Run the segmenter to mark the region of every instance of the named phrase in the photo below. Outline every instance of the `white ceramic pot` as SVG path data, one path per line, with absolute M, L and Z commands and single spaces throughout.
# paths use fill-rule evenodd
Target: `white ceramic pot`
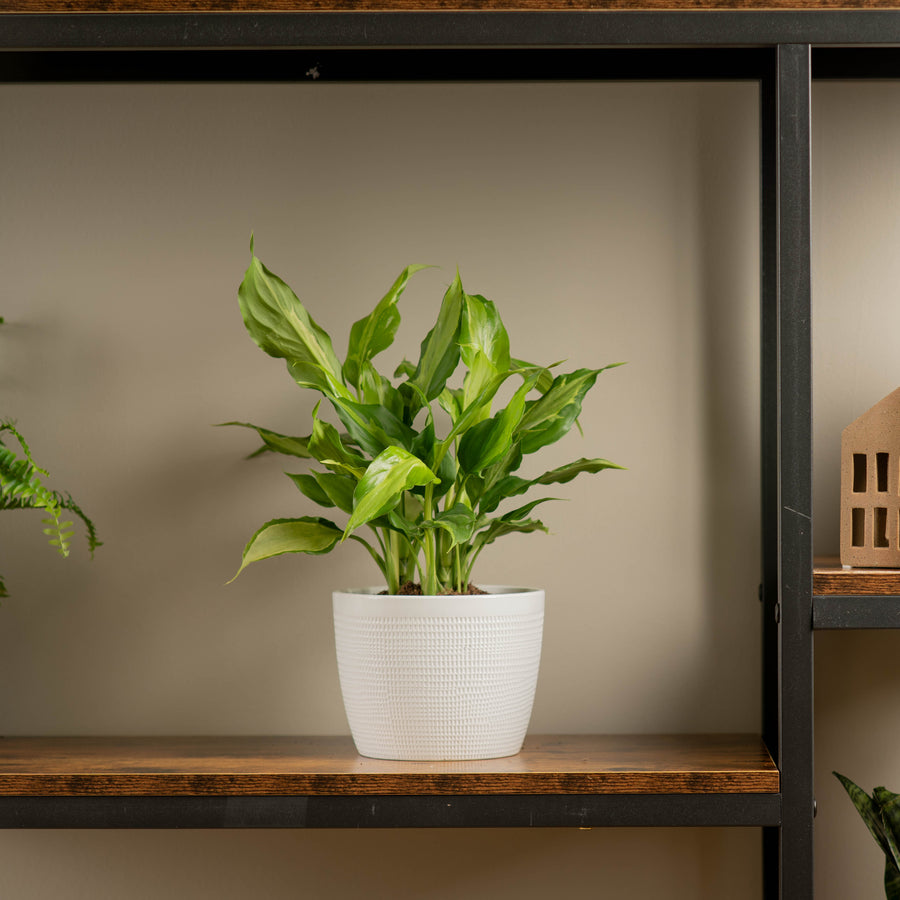
M 346 712 L 358 753 L 368 757 L 409 760 L 453 760 L 493 758 L 514 755 L 520 750 L 530 720 L 539 666 L 543 625 L 544 591 L 488 586 L 486 595 L 404 596 L 380 595 L 377 588 L 333 593 L 334 621 L 338 666 Z

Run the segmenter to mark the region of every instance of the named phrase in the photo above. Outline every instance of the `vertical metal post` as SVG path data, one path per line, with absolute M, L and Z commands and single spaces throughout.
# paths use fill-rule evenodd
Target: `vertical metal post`
M 811 369 L 810 182 L 811 47 L 806 44 L 779 45 L 776 66 L 777 135 L 777 169 L 778 429 L 778 523 L 780 546 L 778 565 L 778 593 L 774 612 L 777 622 L 780 666 L 778 724 L 778 760 L 782 776 L 783 807 L 779 857 L 780 896 L 786 900 L 810 900 L 813 896 L 813 758 L 812 511 Z
M 776 617 L 779 577 L 779 484 L 778 427 L 779 423 L 778 366 L 778 144 L 777 53 L 772 47 L 770 60 L 765 67 L 760 82 L 760 242 L 761 254 L 760 385 L 761 407 L 761 559 L 760 593 L 762 624 L 762 689 L 763 737 L 774 758 L 778 761 L 780 741 L 779 648 L 779 627 Z M 775 900 L 780 896 L 780 828 L 763 829 L 763 870 L 764 898 Z

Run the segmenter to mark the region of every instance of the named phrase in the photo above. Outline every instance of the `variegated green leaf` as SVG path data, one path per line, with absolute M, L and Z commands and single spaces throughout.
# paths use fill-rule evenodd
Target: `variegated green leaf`
M 356 486 L 353 513 L 344 532 L 345 536 L 360 526 L 387 513 L 396 506 L 402 494 L 414 487 L 437 482 L 438 478 L 423 462 L 401 447 L 393 446 L 387 448 L 372 461 L 363 477 Z
M 397 309 L 397 302 L 412 275 L 428 266 L 412 265 L 405 268 L 371 313 L 354 323 L 350 332 L 347 355 L 343 367 L 343 373 L 348 383 L 358 388 L 362 368 L 374 357 L 391 345 L 400 322 L 400 315 Z
M 502 459 L 510 450 L 513 434 L 521 419 L 525 408 L 526 396 L 532 388 L 537 377 L 537 372 L 526 378 L 505 407 L 490 419 L 480 422 L 466 432 L 460 441 L 457 459 L 464 472 L 471 474 L 481 473 L 484 469 Z
M 342 380 L 341 366 L 334 352 L 331 340 L 327 333 L 316 324 L 289 286 L 278 276 L 268 270 L 254 254 L 238 293 L 240 308 L 246 329 L 256 344 L 270 356 L 285 359 L 293 378 L 302 386 L 318 390 L 329 396 L 350 396 Z
M 451 539 L 449 547 L 451 548 L 460 544 L 464 544 L 471 540 L 478 522 L 476 515 L 472 510 L 462 504 L 456 504 L 451 509 L 442 511 L 435 515 L 433 519 L 422 523 L 423 528 L 438 528 L 448 533 Z
M 317 407 L 313 414 L 313 430 L 308 440 L 308 450 L 310 455 L 318 461 L 330 468 L 334 469 L 338 463 L 343 467 L 358 468 L 365 468 L 367 464 L 365 458 L 345 447 L 340 435 L 334 426 L 318 418 Z
M 595 473 L 608 469 L 623 469 L 623 467 L 604 459 L 589 459 L 583 458 L 549 471 L 534 479 L 526 479 L 516 476 L 507 476 L 486 490 L 481 499 L 479 508 L 484 512 L 492 512 L 505 499 L 524 493 L 533 486 L 567 483 L 582 473 Z
M 458 364 L 460 356 L 458 340 L 463 299 L 463 290 L 458 274 L 445 293 L 435 326 L 429 332 L 421 344 L 419 361 L 414 375 L 411 380 L 429 401 L 439 396 Z
M 467 406 L 475 400 L 494 377 L 510 370 L 509 337 L 494 304 L 482 296 L 463 293 L 464 300 L 462 310 L 459 340 L 460 355 L 468 370 L 463 383 L 464 397 L 463 406 Z M 489 415 L 489 409 L 485 409 L 484 416 Z
M 313 458 L 308 449 L 309 437 L 293 437 L 285 435 L 245 422 L 231 421 L 233 422 L 220 423 L 220 427 L 231 426 L 238 426 L 255 430 L 263 442 L 263 446 L 251 454 L 248 458 L 257 456 L 268 451 L 276 452 L 301 458 Z
M 321 506 L 328 508 L 336 506 L 335 504 L 327 494 L 320 486 L 312 474 L 296 473 L 285 473 L 303 494 L 314 502 Z
M 492 520 L 488 527 L 476 534 L 473 543 L 473 547 L 476 551 L 493 542 L 500 537 L 512 533 L 532 533 L 536 531 L 542 531 L 546 533 L 548 529 L 543 523 L 537 520 L 505 520 L 501 518 Z
M 374 458 L 388 447 L 395 445 L 410 449 L 415 438 L 415 432 L 388 409 L 379 405 L 357 403 L 351 400 L 338 399 L 334 403 L 335 409 L 351 438 L 362 450 Z
M 273 519 L 263 525 L 251 538 L 243 552 L 241 565 L 231 582 L 251 563 L 287 553 L 306 553 L 318 555 L 328 553 L 341 538 L 343 532 L 333 523 L 323 518 L 302 517 L 294 518 Z

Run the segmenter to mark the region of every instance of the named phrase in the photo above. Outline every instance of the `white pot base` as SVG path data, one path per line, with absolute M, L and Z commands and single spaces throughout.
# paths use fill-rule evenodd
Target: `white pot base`
M 379 595 L 374 591 L 333 593 L 335 632 L 339 672 L 348 720 L 358 752 L 367 757 L 403 760 L 456 760 L 496 758 L 514 755 L 520 750 L 530 719 L 540 658 L 544 601 L 544 591 L 490 588 L 494 593 L 483 595 L 425 597 Z

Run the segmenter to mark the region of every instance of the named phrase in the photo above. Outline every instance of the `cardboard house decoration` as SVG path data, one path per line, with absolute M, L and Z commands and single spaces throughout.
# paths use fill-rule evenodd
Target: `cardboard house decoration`
M 880 401 L 843 430 L 841 445 L 841 524 L 840 528 L 841 562 L 844 566 L 867 567 L 900 567 L 900 387 Z

